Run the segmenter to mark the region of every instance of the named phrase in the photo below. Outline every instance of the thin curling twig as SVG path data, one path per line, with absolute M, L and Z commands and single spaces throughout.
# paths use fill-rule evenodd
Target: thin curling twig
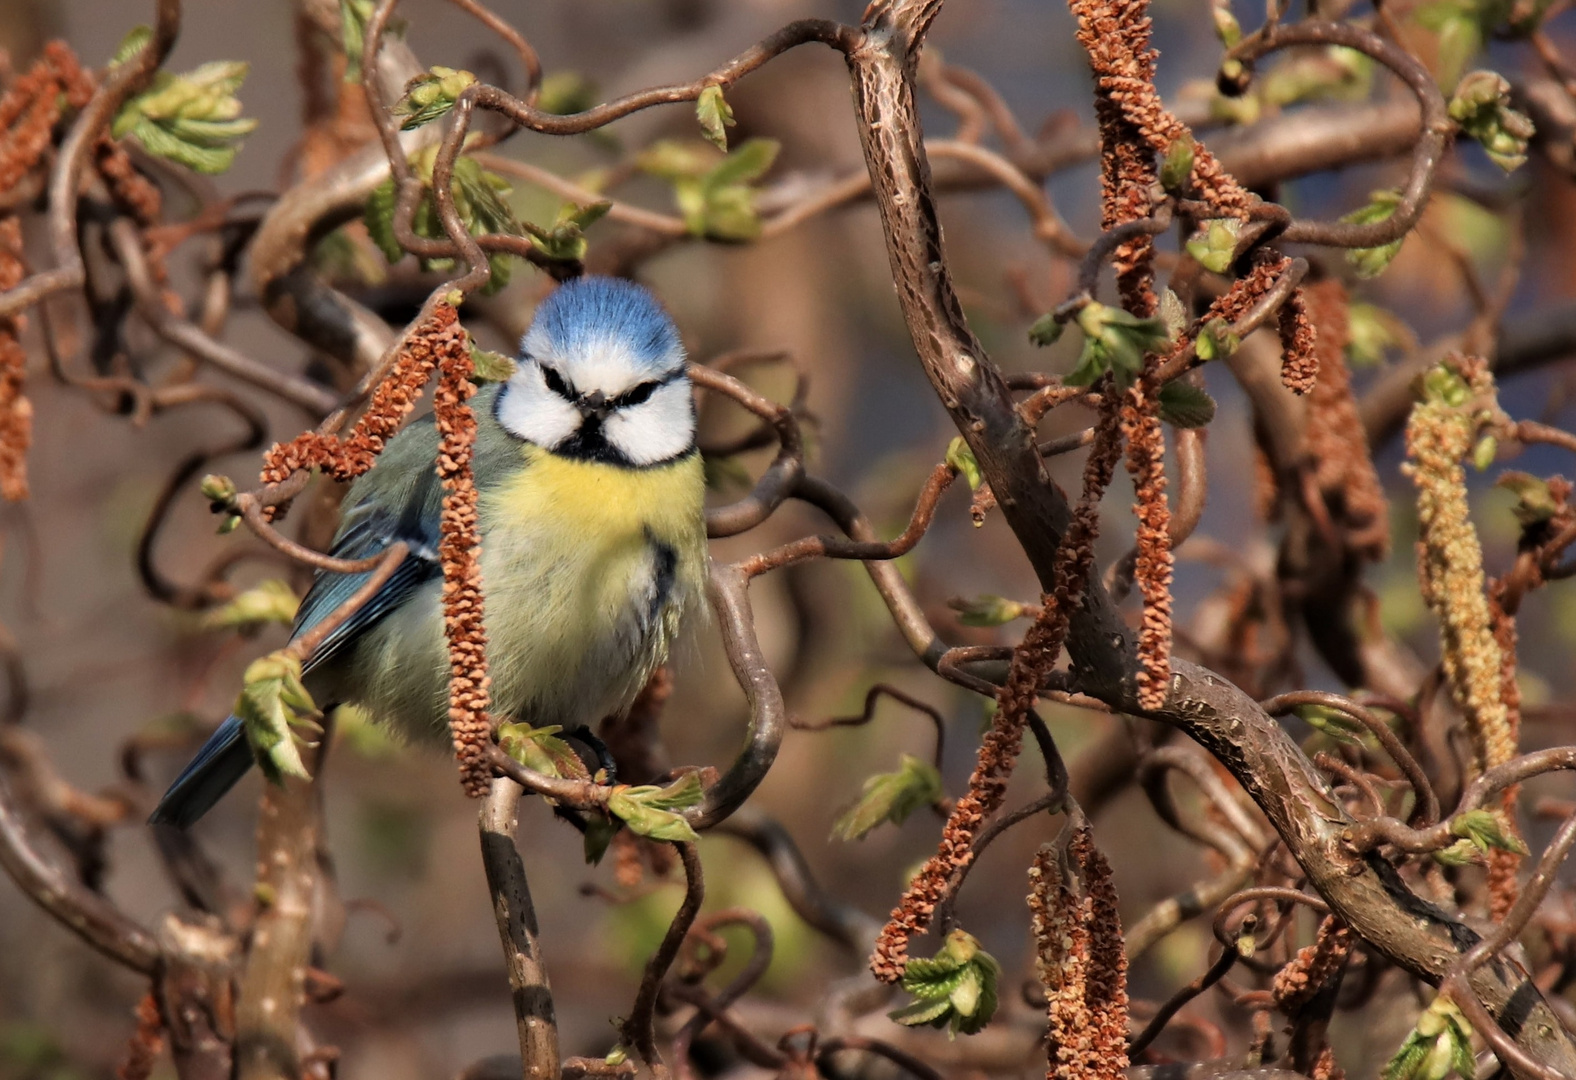
M 1128 1051 L 1130 1059 L 1138 1059 L 1162 1032 L 1170 1021 L 1185 1005 L 1217 983 L 1233 968 L 1241 953 L 1239 947 L 1229 946 L 1222 949 L 1221 954 L 1202 975 L 1179 989 L 1163 1004 L 1143 1030 L 1130 1041 Z M 1239 940 L 1252 934 L 1257 918 L 1250 915 L 1239 928 Z
M 636 998 L 629 1015 L 620 1028 L 620 1038 L 623 1044 L 633 1049 L 648 1066 L 661 1068 L 662 1060 L 656 1046 L 653 1022 L 662 983 L 698 914 L 705 893 L 702 866 L 695 843 L 674 843 L 685 871 L 686 887 L 685 897 L 656 952 L 647 963 Z
M 810 731 L 822 731 L 837 727 L 858 727 L 873 721 L 875 708 L 882 696 L 886 696 L 926 716 L 934 726 L 936 735 L 932 757 L 933 762 L 939 769 L 944 758 L 945 736 L 945 724 L 942 715 L 936 708 L 890 684 L 878 683 L 871 686 L 865 697 L 861 712 L 857 715 L 834 717 L 821 721 L 810 721 L 790 720 L 790 724 L 795 730 Z
M 1365 248 L 1385 245 L 1405 236 L 1415 226 L 1427 202 L 1436 171 L 1456 126 L 1449 116 L 1447 104 L 1431 72 L 1399 46 L 1356 24 L 1305 19 L 1294 23 L 1273 22 L 1235 46 L 1226 56 L 1249 66 L 1271 52 L 1298 45 L 1338 45 L 1362 52 L 1395 73 L 1416 97 L 1421 111 L 1421 128 L 1414 146 L 1411 171 L 1394 211 L 1387 219 L 1366 224 L 1294 221 L 1287 225 L 1279 238 L 1286 243 L 1309 243 L 1342 248 Z

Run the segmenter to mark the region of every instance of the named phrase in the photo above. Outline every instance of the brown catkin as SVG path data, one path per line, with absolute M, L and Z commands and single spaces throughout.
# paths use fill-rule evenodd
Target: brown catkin
M 1119 1080 L 1127 1067 L 1128 1009 L 1125 950 L 1109 864 L 1095 846 L 1087 824 L 1074 829 L 1063 856 L 1052 844 L 1041 847 L 1029 872 L 1031 925 L 1036 945 L 1036 970 L 1047 994 L 1047 1080 Z
M 484 797 L 491 788 L 491 767 L 486 753 L 491 739 L 490 682 L 487 670 L 477 491 L 472 470 L 477 422 L 467 402 L 476 390 L 470 379 L 474 369 L 467 338 L 452 307 L 441 304 L 433 317 L 441 328 L 431 338 L 432 353 L 438 363 L 438 381 L 434 396 L 434 414 L 440 438 L 437 469 L 444 490 L 439 551 L 444 576 L 442 599 L 450 661 L 449 718 L 452 739 L 465 790 L 473 797 Z
M 1141 664 L 1137 677 L 1139 706 L 1145 709 L 1163 708 L 1169 687 L 1172 634 L 1172 595 L 1173 560 L 1170 541 L 1170 513 L 1166 493 L 1167 481 L 1164 468 L 1164 438 L 1159 417 L 1158 383 L 1148 372 L 1123 394 L 1120 420 L 1127 445 L 1127 466 L 1133 477 L 1136 499 L 1134 508 L 1137 519 L 1135 581 L 1143 598 L 1143 613 L 1137 653 Z
M 1277 323 L 1282 349 L 1281 379 L 1283 384 L 1297 395 L 1306 394 L 1314 388 L 1319 372 L 1319 357 L 1315 347 L 1317 334 L 1307 314 L 1303 289 L 1297 288 L 1280 308 L 1277 314 Z
M 1084 467 L 1084 494 L 1056 554 L 1050 591 L 1042 597 L 1041 611 L 1014 652 L 1005 683 L 998 692 L 998 708 L 980 748 L 966 794 L 956 802 L 937 849 L 912 881 L 878 937 L 869 964 L 877 978 L 888 983 L 900 980 L 906 965 L 909 939 L 927 928 L 954 872 L 971 862 L 973 840 L 984 821 L 999 808 L 1022 741 L 1023 729 L 1042 680 L 1059 655 L 1071 612 L 1080 601 L 1093 561 L 1093 543 L 1098 530 L 1098 505 L 1121 455 L 1121 436 L 1114 390 L 1104 393 L 1095 443 Z
M 1275 975 L 1272 985 L 1272 994 L 1277 1008 L 1288 1014 L 1296 1012 L 1316 995 L 1321 989 L 1347 962 L 1356 939 L 1351 930 L 1335 916 L 1327 916 L 1320 924 L 1314 943 L 1299 950 L 1298 954 Z
M 154 995 L 151 990 L 141 998 L 136 1009 L 137 1026 L 116 1069 L 117 1080 L 149 1080 L 158 1058 L 165 1048 L 164 1022 Z
M 32 404 L 23 394 L 27 355 L 19 340 L 23 324 L 22 316 L 0 317 L 0 496 L 11 502 L 27 498 L 29 491 L 26 464 L 32 437 Z M 12 289 L 24 278 L 23 243 L 20 220 L 14 215 L 0 216 L 0 291 Z

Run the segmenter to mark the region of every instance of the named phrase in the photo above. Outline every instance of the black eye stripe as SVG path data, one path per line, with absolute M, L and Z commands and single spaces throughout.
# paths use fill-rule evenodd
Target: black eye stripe
M 539 364 L 546 384 L 551 391 L 567 400 L 573 400 L 575 395 L 560 373 L 553 368 L 544 364 Z
M 648 400 L 663 383 L 654 381 L 639 384 L 615 398 L 608 404 L 615 409 L 638 405 Z

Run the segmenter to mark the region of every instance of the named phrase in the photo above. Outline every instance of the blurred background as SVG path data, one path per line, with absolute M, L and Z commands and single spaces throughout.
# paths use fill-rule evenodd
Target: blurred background
M 15 638 L 26 681 L 26 721 L 71 784 L 154 796 L 233 701 L 245 663 L 285 640 L 279 628 L 245 640 L 150 599 L 133 565 L 137 538 L 163 481 L 186 454 L 234 435 L 233 418 L 187 409 L 139 426 L 52 380 L 36 348 L 28 389 L 36 411 L 32 500 L 0 509 L 0 619 Z M 346 1080 L 437 1078 L 517 1047 L 510 998 L 476 847 L 475 814 L 446 757 L 364 736 L 335 747 L 326 773 L 327 827 L 345 920 L 325 966 L 347 986 L 339 1001 L 309 1009 L 309 1022 L 341 1051 Z M 886 536 L 901 530 L 921 482 L 954 433 L 917 366 L 895 300 L 874 209 L 856 202 L 758 244 L 680 243 L 656 253 L 637 270 L 672 310 L 695 360 L 743 348 L 789 351 L 809 377 L 813 468 L 850 492 Z M 1354 293 L 1404 320 L 1387 358 L 1463 329 L 1473 300 L 1442 236 L 1492 282 L 1522 236 L 1527 251 L 1508 322 L 1576 294 L 1576 205 L 1569 177 L 1538 156 L 1507 180 L 1471 146 L 1452 167 L 1463 183 L 1502 196 L 1503 213 L 1446 190 L 1386 274 Z M 807 722 L 857 712 L 870 684 L 886 681 L 933 704 L 946 717 L 945 779 L 953 795 L 963 790 L 986 711 L 981 701 L 934 678 L 907 651 L 859 566 L 817 562 L 758 580 L 751 592 L 764 645 L 794 715 Z M 579 835 L 535 801 L 524 805 L 521 831 L 566 1053 L 604 1054 L 682 889 L 655 883 L 624 903 L 610 867 L 584 866 Z M 529 36 L 550 74 L 575 73 L 601 98 L 705 72 L 795 17 L 859 19 L 856 0 L 501 0 L 494 8 Z M 940 820 L 925 811 L 854 844 L 826 839 L 866 776 L 931 753 L 934 731 L 922 716 L 888 701 L 867 727 L 793 733 L 754 803 L 788 827 L 826 890 L 879 920 L 897 899 L 908 873 L 934 848 Z M 108 1076 L 130 1032 L 139 981 L 99 959 L 6 884 L 0 883 L 0 1079 Z M 1046 253 L 1010 194 L 986 191 L 947 195 L 942 207 L 949 256 L 974 328 L 1004 370 L 1069 370 L 1073 346 L 1035 350 L 1025 327 L 1069 293 L 1074 268 Z M 1091 123 L 1088 69 L 1064 6 L 1023 0 L 949 0 L 928 49 L 989 79 L 1029 133 Z M 293 182 L 302 103 L 293 5 L 192 0 L 170 70 L 222 58 L 252 65 L 240 98 L 261 124 L 218 187 L 226 194 L 279 190 Z M 731 137 L 780 139 L 782 151 L 766 180 L 781 192 L 863 170 L 841 58 L 813 45 L 777 60 L 728 94 L 739 121 Z M 1180 627 L 1238 575 L 1274 567 L 1277 532 L 1256 515 L 1249 410 L 1226 370 L 1206 374 L 1220 409 L 1207 435 L 1211 499 L 1197 535 L 1217 542 L 1208 560 L 1181 555 L 1176 582 Z M 789 910 L 762 858 L 735 838 L 705 837 L 709 909 L 740 903 L 763 912 L 777 933 L 775 964 L 749 1006 L 789 1025 L 809 1017 L 835 980 L 863 972 L 864 959 L 819 936 Z M 1035 580 L 999 516 L 973 527 L 966 492 L 950 492 L 924 544 L 902 563 L 938 629 L 952 642 L 1009 643 L 1023 627 L 963 628 L 945 601 L 988 593 L 1034 602 Z M 662 732 L 672 762 L 725 766 L 744 735 L 745 706 L 710 627 L 699 627 L 680 657 Z M 1099 810 L 1095 834 L 1114 865 L 1126 923 L 1200 876 L 1202 850 L 1159 827 L 1139 790 L 1129 788 Z M 1061 819 L 1042 818 L 994 845 L 962 895 L 959 918 L 1004 963 L 1010 988 L 1030 977 L 1025 868 Z M 1557 587 L 1531 597 L 1521 627 L 1528 747 L 1569 740 L 1576 608 Z M 0 39 L 19 71 L 48 39 L 65 38 L 86 64 L 101 65 L 151 5 L 100 0 L 3 0 Z M 1413 570 L 1411 506 L 1395 437 L 1375 449 L 1392 500 L 1393 554 L 1368 574 L 1386 628 L 1428 661 L 1438 652 Z M 611 166 L 656 138 L 694 138 L 690 109 L 647 110 L 596 135 L 566 140 L 518 135 L 498 151 L 566 176 Z M 1206 112 L 1220 46 L 1199 0 L 1155 0 L 1162 92 Z M 401 4 L 416 55 L 518 87 L 519 68 L 484 28 L 437 0 Z M 142 826 L 111 832 L 105 890 L 145 924 L 179 904 Z M 198 826 L 195 835 L 239 890 L 253 879 L 256 775 Z M 165 574 L 179 581 L 246 536 L 220 537 L 194 485 L 181 494 L 156 556 Z M 1276 195 L 1300 213 L 1339 215 L 1405 174 L 1393 160 L 1286 183 Z M 1208 926 L 1188 925 L 1145 955 L 1133 970 L 1133 995 L 1161 999 L 1205 965 Z M 1554 359 L 1505 383 L 1501 402 L 1516 417 L 1569 422 L 1573 368 Z M 506 349 L 550 283 L 522 265 L 472 329 L 484 344 Z M 243 288 L 227 341 L 289 369 L 311 364 L 306 348 L 273 325 Z M 1385 1060 L 1412 1022 L 1412 1008 L 1341 1028 L 1336 1047 L 1349 1067 Z M 1098 231 L 1098 182 L 1093 162 L 1058 171 L 1046 190 L 1080 237 Z M 1510 495 L 1483 481 L 1473 497 L 1491 568 L 1504 567 L 1517 535 Z M 827 526 L 792 503 L 761 528 L 713 547 L 730 559 Z M 1053 707 L 1045 712 L 1069 762 L 1118 728 L 1114 717 Z M 1102 564 L 1121 555 L 1131 534 L 1131 486 L 1121 473 L 1106 500 Z M 369 294 L 392 320 L 408 317 L 428 285 L 393 278 Z M 523 219 L 550 220 L 559 200 L 518 181 L 511 199 Z M 670 189 L 650 177 L 620 187 L 620 198 L 672 213 Z M 1298 685 L 1343 689 L 1310 649 L 1300 648 Z M 1013 806 L 1042 790 L 1040 767 L 1030 751 L 1008 798 Z M 792 373 L 773 366 L 750 369 L 752 384 L 786 401 Z M 269 404 L 270 440 L 289 438 L 309 421 L 287 407 Z M 120 747 L 140 734 L 145 787 L 127 786 Z M 1489 61 L 1508 76 L 1531 68 L 1526 51 L 1495 44 Z M 259 465 L 252 452 L 209 465 L 245 483 Z M 1551 450 L 1515 464 L 1537 474 L 1572 468 Z M 1056 479 L 1076 490 L 1081 453 L 1055 459 Z M 957 120 L 927 99 L 927 131 L 949 133 Z M 743 431 L 741 417 L 710 407 L 709 431 Z M 1387 100 L 1397 90 L 1379 75 L 1355 92 Z M 1043 430 L 1064 435 L 1089 419 L 1057 415 Z M 196 277 L 177 263 L 176 285 L 189 293 Z M 1563 17 L 1547 27 L 1557 42 L 1574 29 Z M 1243 4 L 1236 14 L 1250 28 L 1263 14 Z M 756 473 L 771 452 L 741 459 Z

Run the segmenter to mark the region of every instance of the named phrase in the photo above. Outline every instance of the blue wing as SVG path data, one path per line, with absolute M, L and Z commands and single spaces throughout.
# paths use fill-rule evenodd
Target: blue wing
M 337 655 L 352 641 L 409 598 L 423 583 L 442 574 L 436 555 L 437 517 L 423 513 L 426 491 L 417 491 L 398 515 L 364 504 L 349 510 L 331 553 L 338 558 L 359 559 L 374 555 L 395 540 L 405 540 L 411 551 L 377 592 L 319 645 L 302 666 L 307 673 Z M 188 827 L 210 809 L 249 769 L 254 762 L 240 719 L 231 715 L 213 734 L 170 787 L 150 817 L 150 823 Z M 373 573 L 339 574 L 320 571 L 299 607 L 292 637 L 309 630 L 353 595 Z

